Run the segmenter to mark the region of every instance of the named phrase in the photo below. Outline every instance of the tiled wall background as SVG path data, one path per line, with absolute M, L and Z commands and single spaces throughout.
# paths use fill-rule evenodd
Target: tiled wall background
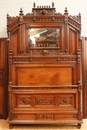
M 78 15 L 80 11 L 82 19 L 82 28 L 81 35 L 83 36 L 87 36 L 87 0 L 51 0 L 53 1 L 49 0 L 0 0 L 0 37 L 7 37 L 6 25 L 7 25 L 6 17 L 7 13 L 11 16 L 17 16 L 19 15 L 19 11 L 21 7 L 22 7 L 22 8 L 24 12 L 24 14 L 29 13 L 32 11 L 33 4 L 35 1 L 36 5 L 36 6 L 49 5 L 51 6 L 52 4 L 52 2 L 54 2 L 56 10 L 56 12 L 59 12 L 63 14 L 66 6 L 67 8 L 70 16 L 71 15 Z

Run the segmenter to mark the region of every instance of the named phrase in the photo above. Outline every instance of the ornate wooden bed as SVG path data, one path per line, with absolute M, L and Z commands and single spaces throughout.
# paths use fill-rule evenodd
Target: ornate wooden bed
M 16 17 L 11 17 L 7 14 L 7 28 L 9 43 L 8 55 L 9 73 L 9 83 L 8 87 L 9 97 L 9 123 L 10 129 L 13 124 L 77 124 L 80 129 L 82 122 L 82 89 L 80 75 L 81 51 L 81 38 L 80 34 L 81 30 L 81 15 L 73 16 L 68 15 L 68 11 L 65 7 L 64 14 L 58 13 L 55 10 L 54 3 L 52 3 L 52 7 L 48 6 L 36 6 L 35 2 L 33 5 L 32 12 L 24 15 L 22 9 L 20 9 L 20 14 Z

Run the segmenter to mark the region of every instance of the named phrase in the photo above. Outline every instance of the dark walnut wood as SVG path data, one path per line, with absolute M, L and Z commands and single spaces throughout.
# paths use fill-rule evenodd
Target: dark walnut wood
M 87 37 L 82 37 L 82 80 L 83 84 L 82 82 L 83 86 L 83 118 L 87 118 Z
M 7 92 L 8 87 L 7 83 L 8 85 L 7 80 L 8 80 L 7 77 L 7 47 L 8 49 L 7 39 L 5 38 L 0 38 L 0 118 L 2 118 L 6 119 L 7 117 L 7 102 L 8 104 L 7 96 L 8 90 Z
M 24 15 L 21 8 L 19 16 L 15 17 L 11 17 L 7 14 L 7 27 L 9 42 L 8 56 L 9 70 L 9 83 L 8 87 L 9 97 L 9 121 L 10 129 L 13 124 L 77 124 L 80 128 L 82 121 L 82 106 L 81 102 L 82 98 L 82 87 L 80 79 L 81 49 L 81 40 L 80 36 L 81 28 L 81 15 L 75 16 L 68 16 L 68 10 L 65 8 L 64 14 L 58 13 L 55 12 L 54 3 L 52 3 L 52 7 L 48 6 L 36 7 L 35 2 L 32 9 L 32 13 L 27 13 L 29 14 Z

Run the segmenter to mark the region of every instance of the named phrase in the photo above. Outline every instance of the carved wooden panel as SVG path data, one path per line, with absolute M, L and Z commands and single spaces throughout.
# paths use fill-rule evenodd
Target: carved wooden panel
M 44 97 L 46 98 L 42 97 L 38 97 L 40 98 L 36 98 L 36 105 L 50 105 L 54 104 L 54 98 L 48 98 Z
M 14 107 L 17 109 L 21 108 L 19 109 L 28 108 L 32 107 L 32 103 L 31 96 L 29 95 L 24 95 L 26 94 L 23 95 L 15 93 L 13 98 L 15 99 L 14 102 Z
M 78 93 L 75 91 L 73 92 L 76 94 L 70 93 L 72 92 L 65 94 L 59 94 L 58 97 L 58 104 L 59 108 L 62 108 L 60 109 L 64 108 L 68 109 L 69 108 L 74 109 L 78 109 L 78 104 L 76 104 L 76 98 L 78 97 Z
M 50 95 L 46 94 L 40 94 L 42 95 L 39 94 L 34 96 L 35 98 L 35 107 L 38 108 L 55 108 L 56 104 L 56 95 L 52 94 L 54 95 L 48 94 Z
M 17 92 L 15 89 L 12 93 L 13 97 L 12 95 L 12 101 L 14 102 L 13 105 L 13 109 L 11 110 L 15 111 L 14 110 L 18 111 L 18 110 L 26 112 L 26 110 L 29 111 L 33 109 L 34 110 L 36 109 L 37 110 L 39 109 L 40 111 L 43 107 L 45 110 L 45 108 L 49 109 L 47 108 L 54 108 L 58 110 L 58 109 L 60 110 L 64 109 L 69 111 L 70 110 L 77 110 L 78 108 L 77 100 L 78 96 L 78 91 L 75 89 L 71 90 L 71 86 L 69 91 L 68 93 L 68 88 L 63 88 L 63 90 L 61 86 L 60 89 L 59 89 L 52 91 L 52 95 L 51 92 L 49 95 L 48 91 L 49 92 L 48 88 L 45 92 L 45 90 L 40 91 L 42 90 L 38 89 L 38 91 L 34 92 L 31 94 L 31 91 L 28 90 L 27 92 L 25 87 L 25 89 L 22 93 L 20 90 L 20 88 Z
M 87 38 L 86 37 L 82 37 L 82 74 L 83 88 L 83 118 L 87 118 Z
M 32 50 L 32 55 L 36 55 L 34 56 L 38 55 L 36 56 L 44 55 L 48 56 L 52 55 L 56 56 L 54 55 L 58 55 L 58 50 L 54 49 L 56 50 L 50 50 L 52 49 L 48 50 Z
M 6 39 L 2 38 L 0 40 L 0 118 L 7 118 L 7 46 Z

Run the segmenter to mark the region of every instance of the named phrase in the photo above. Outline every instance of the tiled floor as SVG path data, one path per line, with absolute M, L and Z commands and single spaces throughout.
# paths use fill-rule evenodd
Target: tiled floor
M 69 125 L 13 125 L 13 126 L 12 130 L 73 130 L 71 129 L 75 130 L 78 130 L 78 127 L 77 126 Z M 9 126 L 7 120 L 0 120 L 0 130 L 9 130 Z M 87 119 L 84 119 L 83 122 L 82 126 L 80 130 L 87 130 Z

